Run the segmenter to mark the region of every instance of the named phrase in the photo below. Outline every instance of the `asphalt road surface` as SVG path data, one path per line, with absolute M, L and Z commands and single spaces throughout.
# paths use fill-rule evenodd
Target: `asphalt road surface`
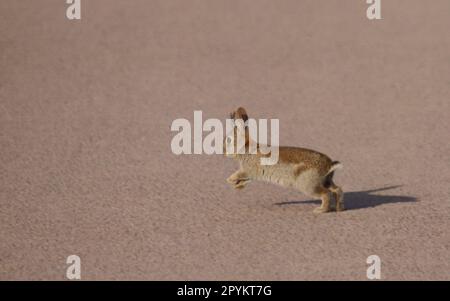
M 74 254 L 81 258 L 81 276 L 85 280 L 366 280 L 367 256 L 378 255 L 381 260 L 381 278 L 387 280 L 450 280 L 450 0 L 419 1 L 413 0 L 382 1 L 382 20 L 367 20 L 365 1 L 267 0 L 184 0 L 82 1 L 82 20 L 67 20 L 65 0 L 1 0 L 0 5 L 0 280 L 66 280 L 67 256 Z M 237 167 L 237 163 L 220 155 L 174 155 L 171 150 L 171 121 L 181 117 L 192 121 L 194 110 L 203 110 L 203 118 L 224 118 L 238 106 L 244 106 L 251 117 L 280 119 L 280 144 L 313 148 L 343 163 L 345 168 L 336 172 L 335 181 L 344 188 L 347 212 L 316 215 L 311 212 L 320 203 L 295 191 L 263 183 L 252 183 L 238 192 L 224 181 Z

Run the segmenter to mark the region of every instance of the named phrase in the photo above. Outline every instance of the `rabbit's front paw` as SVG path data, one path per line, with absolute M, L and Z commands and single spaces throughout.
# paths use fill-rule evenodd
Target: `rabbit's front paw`
M 249 181 L 248 179 L 238 179 L 236 184 L 234 186 L 235 189 L 243 189 Z
M 249 179 L 246 173 L 241 171 L 237 171 L 229 177 L 227 178 L 227 182 L 233 186 L 235 187 L 233 188 L 239 189 L 243 188 L 249 181 Z

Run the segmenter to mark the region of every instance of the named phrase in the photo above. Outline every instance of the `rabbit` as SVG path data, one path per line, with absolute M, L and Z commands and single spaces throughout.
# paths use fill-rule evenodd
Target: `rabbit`
M 235 153 L 227 154 L 225 150 L 226 146 L 230 143 L 225 136 L 224 143 L 224 154 L 237 160 L 240 164 L 240 168 L 227 179 L 227 182 L 237 189 L 242 189 L 250 182 L 254 180 L 269 182 L 280 185 L 287 188 L 293 188 L 298 190 L 311 197 L 320 198 L 322 202 L 320 207 L 314 209 L 313 213 L 323 213 L 331 211 L 330 200 L 330 192 L 336 201 L 336 211 L 344 211 L 343 190 L 333 182 L 334 171 L 343 167 L 341 163 L 337 161 L 333 161 L 326 155 L 316 151 L 304 148 L 294 147 L 279 147 L 279 159 L 277 163 L 273 165 L 262 165 L 260 160 L 262 156 L 266 156 L 260 150 L 261 145 L 256 144 L 256 153 L 245 152 L 244 154 Z M 245 123 L 249 119 L 245 108 L 240 107 L 229 115 L 235 124 L 237 119 Z M 245 129 L 245 147 L 248 148 L 250 137 L 247 126 Z M 237 127 L 233 127 L 233 134 L 235 139 L 231 141 L 237 141 Z

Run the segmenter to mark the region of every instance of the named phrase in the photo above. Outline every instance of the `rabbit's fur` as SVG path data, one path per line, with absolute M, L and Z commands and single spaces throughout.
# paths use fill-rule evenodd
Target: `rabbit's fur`
M 336 201 L 336 211 L 344 211 L 343 193 L 342 189 L 333 182 L 333 175 L 335 170 L 342 167 L 342 164 L 337 161 L 332 161 L 328 156 L 313 150 L 295 147 L 279 147 L 279 159 L 277 163 L 273 165 L 262 165 L 260 160 L 262 156 L 266 156 L 259 151 L 260 147 L 258 144 L 256 154 L 252 154 L 248 152 L 244 154 L 232 154 L 231 156 L 240 162 L 240 168 L 226 180 L 237 189 L 243 189 L 247 183 L 253 180 L 258 180 L 278 184 L 284 187 L 296 189 L 311 197 L 316 197 L 322 200 L 322 205 L 314 210 L 315 213 L 321 213 L 331 211 L 330 200 L 331 193 Z M 248 116 L 244 108 L 241 107 L 231 114 L 231 118 L 235 120 L 242 119 L 244 122 L 248 120 Z M 248 128 L 245 131 L 245 142 L 247 147 L 249 143 L 249 139 Z M 237 130 L 235 127 L 233 131 L 235 139 L 237 135 Z

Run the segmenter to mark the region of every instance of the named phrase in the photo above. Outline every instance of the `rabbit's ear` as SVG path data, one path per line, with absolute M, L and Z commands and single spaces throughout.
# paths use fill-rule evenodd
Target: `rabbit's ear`
M 234 114 L 234 118 L 237 119 L 242 119 L 245 123 L 248 119 L 248 115 L 246 111 L 243 107 L 239 107 L 235 112 Z

